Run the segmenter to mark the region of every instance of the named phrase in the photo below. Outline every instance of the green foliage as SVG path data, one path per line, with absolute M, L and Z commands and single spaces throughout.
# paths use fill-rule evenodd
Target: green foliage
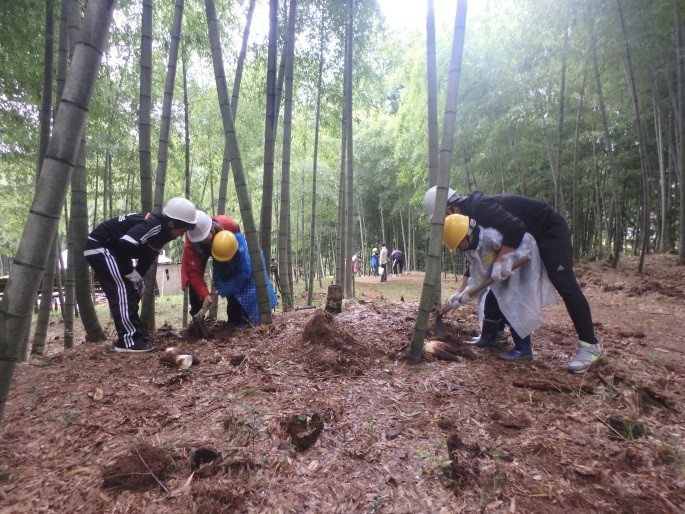
M 450 186 L 463 192 L 478 188 L 488 193 L 519 193 L 553 202 L 554 194 L 552 172 L 557 146 L 564 30 L 570 31 L 566 53 L 565 122 L 561 142 L 561 175 L 563 195 L 570 210 L 574 179 L 577 185 L 580 222 L 588 246 L 601 244 L 603 235 L 595 233 L 594 208 L 611 197 L 605 138 L 599 115 L 597 90 L 587 44 L 596 36 L 603 97 L 622 186 L 624 217 L 633 234 L 640 218 L 641 166 L 636 140 L 634 114 L 624 70 L 625 46 L 614 0 L 505 0 L 469 8 L 461 78 Z M 369 241 L 396 237 L 411 212 L 419 253 L 427 224 L 420 202 L 427 183 L 426 56 L 424 34 L 387 33 L 377 1 L 355 2 L 354 100 L 355 239 L 361 218 Z M 316 89 L 319 61 L 319 43 L 323 37 L 324 64 L 318 160 L 318 222 L 322 256 L 333 254 L 340 156 L 343 50 L 348 11 L 345 2 L 302 0 L 298 3 L 292 155 L 293 230 L 301 230 L 293 251 L 308 255 Z M 32 196 L 38 141 L 38 108 L 41 96 L 45 2 L 36 0 L 0 3 L 0 173 L 1 254 L 15 253 Z M 105 156 L 112 155 L 112 215 L 140 209 L 138 135 L 140 34 L 141 2 L 121 1 L 91 107 L 86 135 L 91 225 L 110 215 L 101 211 Z M 663 114 L 666 160 L 673 163 L 673 96 L 677 90 L 673 4 L 669 1 L 622 0 L 652 171 L 658 167 L 654 129 L 656 108 Z M 185 2 L 182 44 L 188 63 L 191 198 L 201 209 L 215 213 L 223 158 L 224 137 L 210 56 L 203 1 Z M 266 6 L 258 3 L 251 31 L 235 123 L 253 208 L 261 206 L 266 72 Z M 152 161 L 154 173 L 170 28 L 175 2 L 153 1 Z M 185 194 L 184 120 L 181 69 L 179 63 L 173 104 L 165 196 Z M 242 37 L 248 0 L 216 2 L 227 76 L 230 90 Z M 437 20 L 438 114 L 442 120 L 454 20 Z M 240 221 L 233 184 L 229 177 L 226 212 Z M 670 187 L 668 220 L 677 220 L 678 196 Z M 584 99 L 578 126 L 578 162 L 574 172 L 576 117 L 582 93 Z M 280 146 L 277 142 L 274 206 L 278 204 Z M 650 203 L 658 212 L 657 179 L 651 184 Z M 166 247 L 170 257 L 180 257 L 180 241 Z M 280 44 L 283 40 L 283 7 L 279 2 Z M 608 202 L 596 213 L 605 220 Z

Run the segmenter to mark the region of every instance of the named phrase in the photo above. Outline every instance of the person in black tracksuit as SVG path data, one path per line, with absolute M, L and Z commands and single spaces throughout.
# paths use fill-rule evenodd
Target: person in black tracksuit
M 404 257 L 403 253 L 396 247 L 391 253 L 392 265 L 392 269 L 393 275 L 401 275 L 403 271 Z
M 535 238 L 543 264 L 551 281 L 563 300 L 579 338 L 577 353 L 569 365 L 569 370 L 578 373 L 583 372 L 601 356 L 602 350 L 594 333 L 591 312 L 588 302 L 579 286 L 573 271 L 573 253 L 570 230 L 564 218 L 545 202 L 517 195 L 486 195 L 479 191 L 474 191 L 464 196 L 454 193 L 447 200 L 447 214 L 457 213 L 475 218 L 481 226 L 494 228 L 500 231 L 503 235 L 501 256 L 515 250 L 521 242 L 524 234 L 528 232 Z M 488 317 L 488 308 L 493 309 L 493 299 L 486 297 L 484 316 Z
M 162 214 L 144 214 L 136 213 L 119 216 L 106 221 L 95 228 L 88 237 L 85 248 L 84 255 L 99 280 L 108 301 L 109 307 L 118 335 L 114 351 L 127 352 L 145 352 L 153 349 L 142 329 L 138 308 L 139 301 L 143 294 L 144 276 L 157 257 L 163 246 L 195 226 L 195 209 L 190 202 L 182 198 L 174 198 L 168 202 Z M 131 259 L 137 259 L 135 267 Z

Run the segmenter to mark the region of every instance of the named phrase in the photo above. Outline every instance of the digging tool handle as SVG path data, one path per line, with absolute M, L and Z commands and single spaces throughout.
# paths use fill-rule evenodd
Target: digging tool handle
M 210 308 L 212 306 L 208 305 L 207 306 L 203 305 L 203 307 L 192 317 L 195 317 L 199 319 L 204 318 L 205 315 Z M 218 297 L 218 293 L 214 293 L 216 294 L 213 294 L 213 302 L 214 300 L 215 302 Z
M 494 283 L 494 279 L 490 277 L 473 288 L 469 293 L 469 296 L 473 297 L 489 286 Z M 524 264 L 530 261 L 530 257 L 527 255 L 515 261 L 512 266 L 512 271 L 518 268 Z M 448 302 L 440 309 L 438 313 L 441 318 L 444 315 L 452 309 L 452 307 Z

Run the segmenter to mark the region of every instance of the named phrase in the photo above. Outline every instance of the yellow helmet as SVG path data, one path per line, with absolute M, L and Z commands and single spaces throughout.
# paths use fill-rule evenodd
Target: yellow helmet
M 372 253 L 374 253 L 378 252 L 378 249 L 377 248 L 373 248 L 372 251 Z
M 235 255 L 238 249 L 238 242 L 235 234 L 228 230 L 222 230 L 215 235 L 213 239 L 211 248 L 212 256 L 216 261 L 221 262 L 230 261 Z
M 452 251 L 454 251 L 468 233 L 470 226 L 469 217 L 459 214 L 450 214 L 445 219 L 442 241 Z

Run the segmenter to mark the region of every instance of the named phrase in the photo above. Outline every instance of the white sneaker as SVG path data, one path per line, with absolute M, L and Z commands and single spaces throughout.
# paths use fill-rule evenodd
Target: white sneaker
M 575 373 L 583 373 L 593 364 L 599 360 L 603 355 L 601 344 L 590 344 L 579 340 L 576 352 L 574 356 L 568 365 L 568 371 Z

